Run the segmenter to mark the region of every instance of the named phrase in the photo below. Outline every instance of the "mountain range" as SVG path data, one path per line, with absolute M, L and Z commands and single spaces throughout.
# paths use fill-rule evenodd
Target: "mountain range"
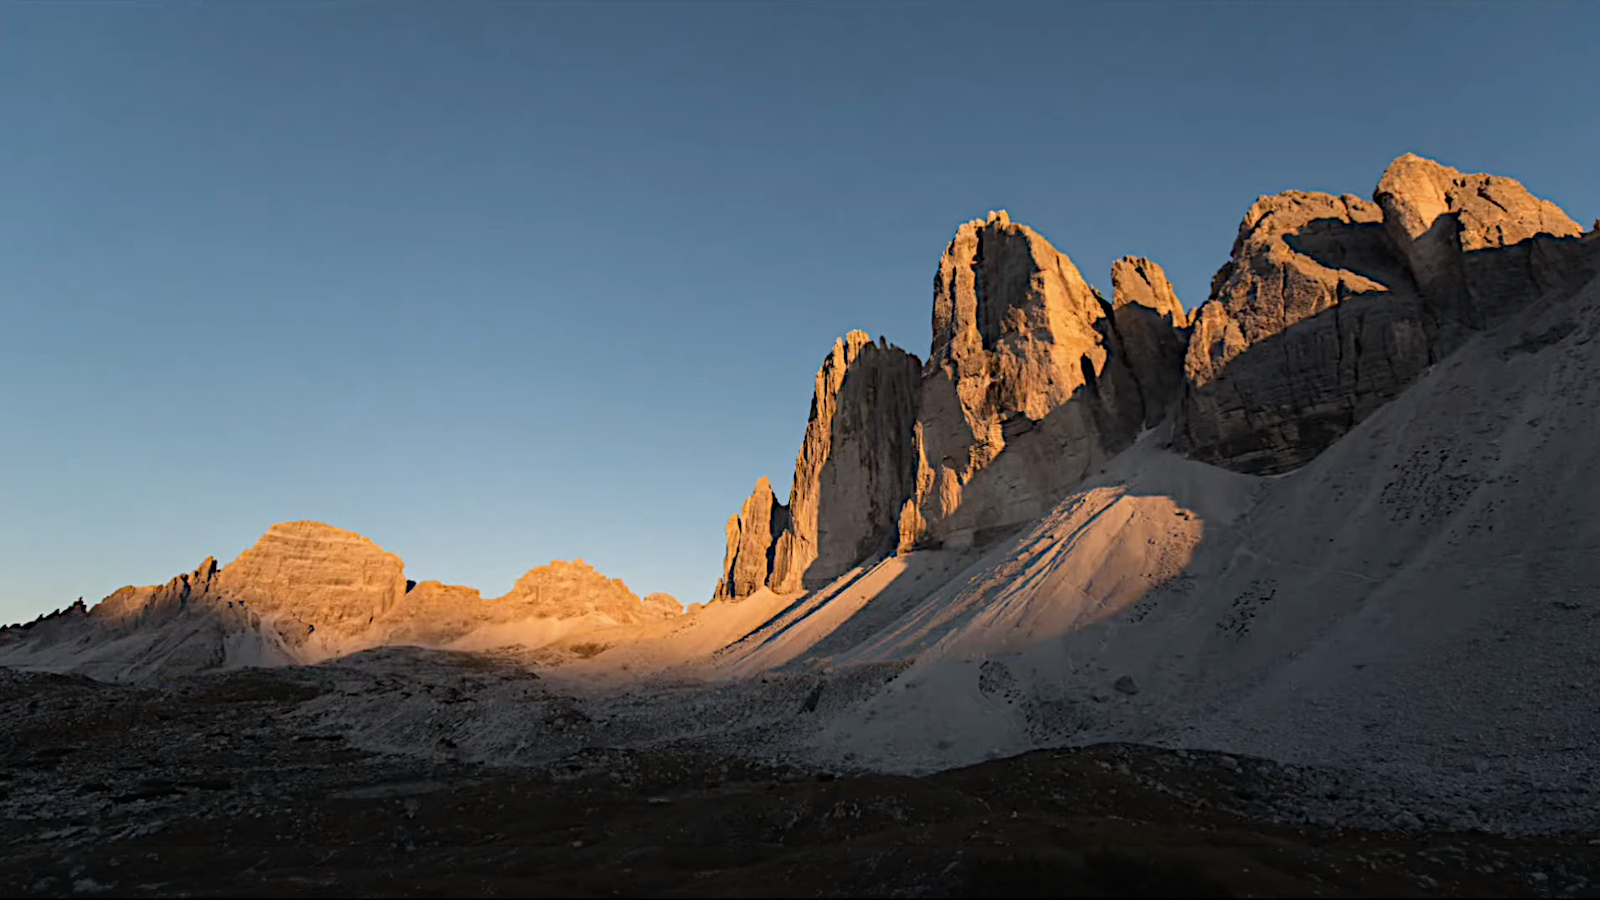
M 1488 788 L 1500 810 L 1515 808 L 1517 785 L 1553 778 L 1595 787 L 1600 718 L 1592 692 L 1600 661 L 1600 489 L 1591 475 L 1600 429 L 1600 238 L 1511 178 L 1467 173 L 1407 153 L 1383 171 L 1370 197 L 1290 191 L 1254 200 L 1204 302 L 1187 312 L 1157 262 L 1131 255 L 1112 264 L 1109 299 L 1041 235 L 999 211 L 960 225 L 938 261 L 926 358 L 851 330 L 824 356 L 787 500 L 763 477 L 726 525 L 726 552 L 714 597 L 685 611 L 667 595 L 641 596 L 577 560 L 534 568 L 504 597 L 405 576 L 402 561 L 364 537 L 311 521 L 279 524 L 227 566 L 211 560 L 161 586 L 132 588 L 0 631 L 0 665 L 140 683 L 235 667 L 317 664 L 398 645 L 498 655 L 582 691 L 724 691 L 803 674 L 817 685 L 809 719 L 760 738 L 779 750 L 890 771 L 928 771 L 1046 746 L 1115 741 L 1220 749 L 1289 761 L 1362 763 L 1418 779 L 1516 773 Z M 484 725 L 454 742 L 501 753 Z M 1593 805 L 1545 811 L 1593 824 Z M 692 731 L 704 709 L 692 705 L 673 728 Z M 737 714 L 752 722 L 783 714 L 754 707 Z

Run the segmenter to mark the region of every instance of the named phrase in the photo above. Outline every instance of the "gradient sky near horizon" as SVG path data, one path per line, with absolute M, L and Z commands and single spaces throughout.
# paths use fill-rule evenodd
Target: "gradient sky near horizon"
M 1000 208 L 1041 231 L 1104 291 L 1116 256 L 1147 255 L 1165 266 L 1186 306 L 1199 304 L 1255 197 L 1291 188 L 1367 195 L 1393 157 L 1410 150 L 1460 168 L 1513 176 L 1587 226 L 1600 212 L 1600 3 L 983 3 L 7 3 L 0 6 L 0 623 L 21 620 L 125 585 L 163 582 L 209 555 L 229 561 L 276 521 L 313 518 L 363 533 L 405 559 L 409 577 L 472 585 L 495 597 L 532 565 L 579 556 L 634 588 L 703 602 L 719 576 L 724 524 L 762 474 L 787 491 L 818 365 L 838 335 L 857 327 L 926 355 L 936 261 L 959 223 Z

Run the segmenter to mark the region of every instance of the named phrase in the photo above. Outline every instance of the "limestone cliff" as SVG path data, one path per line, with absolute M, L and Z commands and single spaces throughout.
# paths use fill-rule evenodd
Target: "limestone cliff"
M 1463 173 L 1407 153 L 1394 162 L 1380 180 L 1373 203 L 1356 197 L 1292 191 L 1258 199 L 1245 216 L 1230 258 L 1214 278 L 1211 297 L 1196 313 L 1185 359 L 1185 385 L 1173 446 L 1207 462 L 1255 474 L 1282 472 L 1305 463 L 1416 379 L 1423 370 L 1455 349 L 1474 330 L 1489 326 L 1582 269 L 1573 240 L 1580 229 L 1552 204 L 1533 197 L 1515 180 Z
M 1131 441 L 1144 418 L 1143 399 L 1114 327 L 1111 307 L 1084 280 L 1072 262 L 1037 233 L 999 211 L 961 226 L 942 257 L 935 280 L 932 347 L 920 388 L 915 436 L 917 491 L 901 514 L 899 546 L 903 549 L 923 543 L 964 542 L 982 530 L 1035 518 L 1058 495 Z
M 733 599 L 747 596 L 768 583 L 773 567 L 775 545 L 789 523 L 788 509 L 777 502 L 768 479 L 764 476 L 759 478 L 749 498 L 745 500 L 738 515 L 729 518 L 725 529 L 727 544 L 722 575 L 714 594 L 714 599 Z
M 1197 310 L 1183 370 L 1188 383 L 1173 444 L 1199 459 L 1254 473 L 1273 473 L 1303 464 L 1416 377 L 1429 362 L 1426 328 L 1416 286 L 1385 236 L 1380 207 L 1357 197 L 1293 191 L 1258 199 L 1245 216 L 1229 261 L 1213 278 L 1212 297 Z
M 1147 258 L 1125 257 L 1114 262 L 1111 271 L 1113 295 L 1113 323 L 1140 391 L 1144 425 L 1155 425 L 1167 416 L 1180 396 L 1184 385 L 1183 368 L 1190 332 L 1190 319 L 1161 267 Z
M 823 584 L 871 555 L 895 549 L 900 509 L 912 492 L 915 472 L 911 454 L 920 364 L 916 357 L 858 330 L 839 338 L 817 372 L 811 409 L 787 505 L 778 504 L 767 479 L 762 477 L 736 517 L 728 521 L 724 572 L 713 599 L 739 599 L 765 586 L 779 592 L 790 592 Z
M 797 460 L 789 507 L 790 522 L 777 541 L 769 586 L 780 592 L 818 586 L 845 572 L 866 557 L 895 549 L 899 509 L 912 491 L 914 474 L 910 456 L 920 364 L 916 357 L 882 341 L 876 344 L 863 331 L 852 331 L 837 341 L 817 374 L 812 409 Z
M 350 636 L 368 626 L 375 616 L 383 615 L 405 596 L 407 584 L 401 560 L 360 535 L 317 522 L 303 521 L 275 525 L 252 547 L 219 572 L 214 590 L 281 620 L 292 619 L 306 626 L 308 633 L 323 629 L 324 638 Z

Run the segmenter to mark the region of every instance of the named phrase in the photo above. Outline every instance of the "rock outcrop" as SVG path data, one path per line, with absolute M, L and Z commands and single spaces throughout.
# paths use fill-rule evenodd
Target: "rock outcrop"
M 1000 212 L 961 225 L 941 258 L 935 279 L 931 351 L 912 394 L 911 356 L 874 354 L 864 333 L 839 341 L 822 371 L 788 507 L 777 502 L 764 480 L 731 521 L 718 599 L 746 596 L 764 586 L 783 593 L 816 587 L 881 551 L 978 543 L 1038 516 L 1147 428 L 1171 421 L 1173 447 L 1204 461 L 1253 474 L 1275 474 L 1304 464 L 1405 388 L 1475 329 L 1487 327 L 1555 286 L 1569 286 L 1585 272 L 1572 219 L 1510 179 L 1468 174 L 1407 154 L 1388 167 L 1372 199 L 1295 190 L 1256 199 L 1204 305 L 1187 315 L 1159 265 L 1129 256 L 1114 262 L 1109 304 L 1046 239 Z M 890 522 L 884 507 L 898 496 L 898 515 Z M 853 379 L 876 387 L 852 392 Z
M 921 365 L 916 357 L 856 329 L 837 341 L 817 373 L 812 409 L 797 460 L 788 512 L 790 521 L 777 540 L 769 586 L 780 592 L 816 587 L 840 575 L 868 556 L 893 551 L 897 542 L 899 510 L 915 486 L 911 452 Z
M 725 528 L 727 544 L 722 575 L 714 594 L 714 599 L 725 600 L 745 597 L 766 585 L 771 577 L 776 543 L 789 524 L 788 508 L 777 502 L 768 477 L 759 478 L 749 498 L 745 500 L 738 515 L 729 518 Z
M 1181 395 L 1184 383 L 1183 369 L 1190 333 L 1190 319 L 1161 267 L 1147 258 L 1125 257 L 1114 262 L 1111 271 L 1113 298 L 1113 324 L 1125 351 L 1128 364 L 1138 384 L 1143 408 L 1143 421 L 1146 426 L 1157 424 L 1171 412 Z
M 217 574 L 214 590 L 280 621 L 280 631 L 288 617 L 306 626 L 308 634 L 322 630 L 324 639 L 348 637 L 364 629 L 378 616 L 384 615 L 405 597 L 407 584 L 401 559 L 360 535 L 317 522 L 303 521 L 273 525 L 260 540 Z
M 484 622 L 487 616 L 487 607 L 479 591 L 469 587 L 445 584 L 437 580 L 428 580 L 417 583 L 408 591 L 403 599 L 375 622 L 375 629 L 382 634 L 373 636 L 384 644 L 442 646 L 456 640 Z
M 713 599 L 740 599 L 765 586 L 782 593 L 815 587 L 836 577 L 869 556 L 893 551 L 897 545 L 899 512 L 914 489 L 913 430 L 921 366 L 916 357 L 856 329 L 837 341 L 817 373 L 809 420 L 796 463 L 789 504 L 778 504 L 766 477 L 761 478 L 738 516 L 729 519 L 723 575 Z
M 1038 517 L 1054 498 L 1132 440 L 1144 418 L 1142 398 L 1113 326 L 1111 307 L 1084 280 L 1073 263 L 1037 233 L 999 211 L 961 226 L 941 259 L 935 282 L 932 347 L 920 390 L 916 430 L 917 492 L 902 512 L 899 546 L 903 549 L 922 544 L 965 543 L 981 531 Z
M 1380 180 L 1373 203 L 1356 197 L 1291 191 L 1257 200 L 1245 217 L 1228 263 L 1214 277 L 1211 298 L 1197 311 L 1185 359 L 1185 386 L 1173 446 L 1205 461 L 1258 475 L 1282 472 L 1305 463 L 1412 382 L 1424 369 L 1456 348 L 1466 336 L 1525 306 L 1542 292 L 1575 276 L 1580 266 L 1572 238 L 1581 230 L 1554 205 L 1533 197 L 1515 180 L 1469 174 L 1408 154 L 1396 160 Z
M 1403 254 L 1415 279 L 1441 322 L 1479 330 L 1493 325 L 1572 274 L 1571 256 L 1559 239 L 1577 237 L 1583 230 L 1554 203 L 1534 197 L 1515 179 L 1483 174 L 1467 174 L 1413 154 L 1404 154 L 1390 165 L 1375 188 L 1374 199 L 1382 209 L 1385 229 L 1395 247 Z
M 1108 303 L 1086 283 L 1072 262 L 1036 232 L 996 212 L 961 226 L 940 260 L 935 280 L 931 355 L 925 368 L 911 355 L 857 331 L 838 341 L 818 373 L 813 406 L 787 507 L 777 503 L 764 479 L 727 527 L 727 550 L 715 600 L 745 597 L 764 586 L 783 593 L 818 587 L 874 555 L 948 543 L 960 546 L 1038 515 L 1089 471 L 1129 444 L 1144 425 L 1159 421 L 1180 394 L 1188 319 L 1160 268 L 1147 260 L 1123 259 L 1115 269 L 1116 302 Z
M 1230 259 L 1213 280 L 1212 297 L 1197 310 L 1185 359 L 1186 391 L 1173 445 L 1201 460 L 1256 474 L 1280 472 L 1304 463 L 1414 379 L 1430 362 L 1427 329 L 1416 287 L 1385 236 L 1380 207 L 1357 197 L 1293 191 L 1258 199 L 1244 219 Z
M 647 614 L 653 612 L 659 616 L 667 618 L 681 616 L 685 611 L 682 603 L 673 595 L 661 592 L 648 594 L 642 598 L 642 605 L 646 608 Z
M 162 623 L 187 610 L 191 603 L 209 606 L 217 604 L 212 595 L 218 567 L 214 558 L 208 557 L 192 572 L 177 576 L 164 585 L 147 587 L 122 587 L 94 607 L 92 614 L 102 626 L 124 633 Z
M 221 568 L 209 557 L 196 569 L 159 586 L 121 588 L 90 609 L 79 603 L 28 625 L 0 629 L 0 665 L 20 665 L 79 672 L 107 680 L 120 681 L 230 667 L 308 663 L 375 647 L 398 645 L 448 647 L 465 638 L 476 646 L 544 646 L 574 631 L 662 621 L 684 613 L 672 596 L 656 593 L 641 601 L 622 581 L 605 577 L 581 560 L 553 563 L 528 571 L 505 596 L 485 601 L 475 589 L 432 581 L 408 582 L 400 559 L 357 534 L 315 522 L 277 524 L 232 563 Z
M 619 579 L 608 578 L 580 559 L 569 562 L 558 560 L 531 570 L 519 579 L 507 594 L 490 602 L 495 617 L 502 621 L 521 618 L 575 618 L 585 616 L 600 616 L 619 624 L 629 624 L 666 617 L 666 610 L 658 605 L 648 607 Z

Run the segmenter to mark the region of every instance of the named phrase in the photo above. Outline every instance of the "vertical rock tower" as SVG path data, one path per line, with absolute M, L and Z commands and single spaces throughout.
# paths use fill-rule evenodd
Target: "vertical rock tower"
M 818 587 L 874 555 L 948 543 L 959 546 L 981 539 L 985 531 L 1033 519 L 1100 462 L 1129 444 L 1147 419 L 1159 419 L 1177 398 L 1187 320 L 1160 268 L 1146 260 L 1124 259 L 1115 303 L 1107 303 L 1083 278 L 1071 261 L 1037 233 L 996 212 L 961 226 L 941 258 L 935 279 L 931 356 L 925 367 L 909 354 L 856 330 L 837 342 L 817 374 L 813 404 L 788 506 L 778 504 L 764 478 L 728 526 L 723 576 L 715 595 L 720 600 L 746 596 L 763 586 L 782 593 Z
M 823 585 L 867 557 L 895 549 L 898 513 L 913 485 L 911 446 L 920 363 L 915 356 L 857 330 L 838 340 L 818 371 L 808 426 L 797 458 L 789 505 L 778 504 L 767 479 L 761 478 L 738 516 L 730 518 L 727 527 L 728 550 L 716 599 L 732 599 L 747 596 L 765 585 L 781 593 Z
M 917 491 L 901 512 L 899 548 L 972 540 L 980 531 L 1038 517 L 1053 497 L 1133 439 L 1144 416 L 1139 385 L 1128 368 L 1109 304 L 1088 284 L 1071 261 L 1031 228 L 1012 222 L 1003 210 L 961 226 L 942 257 L 935 280 L 932 347 L 919 394 L 917 426 Z

